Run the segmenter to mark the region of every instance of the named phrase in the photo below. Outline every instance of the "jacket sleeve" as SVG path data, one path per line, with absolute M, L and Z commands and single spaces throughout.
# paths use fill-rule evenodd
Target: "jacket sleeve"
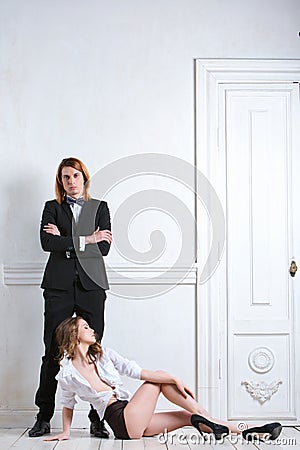
M 104 350 L 112 362 L 114 366 L 120 375 L 125 375 L 131 377 L 131 378 L 140 379 L 141 375 L 142 368 L 133 360 L 128 360 L 130 359 L 125 358 L 119 354 L 114 350 L 109 348 L 107 348 Z
M 111 230 L 111 224 L 110 215 L 107 203 L 103 201 L 96 200 L 97 204 L 96 213 L 93 209 L 95 205 L 95 200 L 92 199 L 91 208 L 89 211 L 85 210 L 85 215 L 82 211 L 79 221 L 79 225 L 77 228 L 77 232 L 79 236 L 84 236 L 92 233 L 99 227 L 100 230 Z M 99 258 L 99 253 L 103 256 L 107 255 L 110 249 L 110 244 L 106 241 L 101 241 L 97 243 L 85 245 L 84 251 L 80 252 L 80 257 L 84 259 L 85 258 Z M 79 250 L 76 240 L 75 245 L 76 250 Z M 93 223 L 90 223 L 92 219 Z M 79 237 L 78 240 L 79 243 Z
M 106 201 L 101 201 L 99 208 L 99 213 L 97 227 L 98 225 L 100 230 L 110 230 L 111 232 L 111 222 L 109 209 Z M 110 245 L 107 241 L 102 241 L 98 243 L 98 247 L 102 255 L 105 256 L 107 255 L 110 249 Z
M 73 239 L 72 236 L 58 236 L 47 233 L 43 230 L 44 226 L 49 223 L 57 225 L 56 215 L 56 211 L 53 202 L 46 202 L 43 210 L 40 231 L 40 237 L 41 245 L 43 250 L 49 252 L 65 252 L 66 250 L 70 250 L 74 249 Z

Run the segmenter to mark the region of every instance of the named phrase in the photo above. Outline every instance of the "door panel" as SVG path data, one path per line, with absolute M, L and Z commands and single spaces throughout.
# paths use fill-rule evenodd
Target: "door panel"
M 300 400 L 298 382 L 300 375 L 300 305 L 299 298 L 300 284 L 299 271 L 293 279 L 289 274 L 290 261 L 295 258 L 300 265 L 300 222 L 299 203 L 300 181 L 299 96 L 300 60 L 240 59 L 200 59 L 195 62 L 196 78 L 196 152 L 198 168 L 205 174 L 214 187 L 223 206 L 226 219 L 227 236 L 225 252 L 220 241 L 220 256 L 218 269 L 205 284 L 197 283 L 198 381 L 198 395 L 204 405 L 215 416 L 256 423 L 259 418 L 263 423 L 273 417 L 288 425 L 300 424 Z M 202 222 L 202 210 L 196 210 L 198 229 L 198 255 L 202 255 L 210 236 Z M 199 256 L 200 269 L 202 261 Z
M 292 379 L 290 369 L 290 337 L 288 333 L 284 334 L 274 333 L 261 334 L 257 333 L 247 334 L 243 332 L 236 332 L 233 336 L 232 343 L 233 347 L 232 366 L 234 383 L 230 386 L 229 406 L 230 418 L 239 419 L 247 418 L 252 419 L 266 418 L 266 420 L 291 417 L 291 407 L 293 404 L 293 386 L 291 385 Z
M 294 352 L 293 289 L 288 269 L 293 252 L 292 231 L 292 220 L 293 206 L 291 202 L 291 180 L 293 117 L 293 96 L 298 95 L 295 84 L 244 84 L 223 86 L 225 97 L 225 123 L 224 144 L 226 151 L 227 231 L 227 289 L 228 321 L 228 419 L 278 417 L 295 418 Z

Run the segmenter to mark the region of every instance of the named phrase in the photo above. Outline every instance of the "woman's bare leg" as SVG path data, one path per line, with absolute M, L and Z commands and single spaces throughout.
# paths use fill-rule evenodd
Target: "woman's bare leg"
M 166 432 L 170 432 L 179 428 L 186 426 L 191 425 L 190 419 L 191 415 L 189 412 L 182 410 L 178 411 L 172 411 L 168 412 L 154 413 L 152 417 L 148 427 L 144 430 L 143 436 L 151 436 Z
M 136 392 L 124 410 L 124 419 L 129 436 L 133 439 L 138 439 L 144 436 L 152 436 L 156 434 L 163 433 L 165 430 L 172 431 L 181 427 L 184 426 L 190 425 L 190 420 L 191 414 L 186 411 L 175 411 L 158 413 L 154 413 L 157 403 L 158 397 L 161 391 L 161 385 L 148 382 L 145 382 Z
M 171 402 L 179 406 L 185 410 L 193 414 L 198 414 L 202 416 L 215 423 L 221 424 L 227 426 L 231 432 L 235 433 L 239 433 L 241 432 L 236 424 L 225 421 L 218 419 L 212 418 L 208 412 L 194 399 L 188 394 L 186 398 L 182 395 L 174 384 L 161 384 L 161 391 L 166 398 Z M 201 429 L 206 432 L 211 432 L 211 428 L 208 428 L 201 424 Z
M 124 410 L 124 418 L 128 434 L 133 439 L 138 439 L 142 437 L 146 428 L 147 428 L 151 421 L 156 407 L 157 401 L 161 391 L 161 385 L 148 382 L 144 382 L 135 393 L 127 405 Z
M 166 429 L 171 431 L 182 426 L 190 425 L 190 420 L 191 414 L 199 414 L 214 422 L 227 426 L 231 432 L 240 432 L 236 425 L 228 422 L 212 418 L 206 410 L 189 395 L 185 398 L 173 384 L 157 384 L 149 382 L 145 382 L 136 392 L 127 405 L 124 410 L 124 418 L 129 436 L 133 439 L 140 439 L 144 434 L 148 436 L 162 432 Z M 160 392 L 171 402 L 186 410 L 184 411 L 154 414 L 157 402 Z M 211 433 L 211 429 L 201 424 L 201 430 Z

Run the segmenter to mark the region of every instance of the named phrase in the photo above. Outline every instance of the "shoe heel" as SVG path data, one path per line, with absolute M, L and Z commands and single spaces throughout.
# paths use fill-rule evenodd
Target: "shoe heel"
M 201 435 L 205 438 L 201 429 L 199 426 L 200 423 L 206 426 L 211 429 L 213 434 L 214 434 L 216 440 L 220 440 L 224 438 L 224 436 L 228 435 L 229 434 L 229 430 L 226 426 L 219 424 L 214 423 L 210 421 L 204 417 L 196 414 L 191 415 L 191 422 L 194 427 L 199 431 Z
M 254 427 L 243 431 L 242 434 L 244 439 L 248 441 L 252 441 L 256 439 L 259 439 L 260 441 L 275 440 L 280 434 L 282 430 L 282 426 L 279 422 L 275 422 L 275 423 L 266 424 L 262 426 L 258 427 Z M 259 437 L 260 434 L 263 435 L 263 438 Z
M 270 440 L 276 440 L 277 438 L 280 434 L 282 430 L 282 426 L 280 424 L 275 428 L 273 429 L 270 436 Z

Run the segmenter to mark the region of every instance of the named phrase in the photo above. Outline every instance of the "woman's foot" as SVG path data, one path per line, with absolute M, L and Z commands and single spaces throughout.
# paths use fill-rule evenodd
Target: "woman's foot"
M 215 436 L 216 440 L 220 440 L 221 439 L 225 436 L 229 434 L 229 430 L 228 427 L 220 424 L 216 424 L 216 423 L 210 421 L 204 417 L 197 414 L 193 414 L 191 417 L 191 422 L 192 424 L 201 434 L 203 437 L 203 433 L 198 424 L 202 424 L 211 429 Z
M 254 427 L 243 431 L 242 434 L 244 439 L 250 441 L 257 439 L 271 440 L 275 440 L 280 434 L 282 429 L 282 425 L 280 423 L 276 422 L 275 423 L 271 423 L 258 427 Z

